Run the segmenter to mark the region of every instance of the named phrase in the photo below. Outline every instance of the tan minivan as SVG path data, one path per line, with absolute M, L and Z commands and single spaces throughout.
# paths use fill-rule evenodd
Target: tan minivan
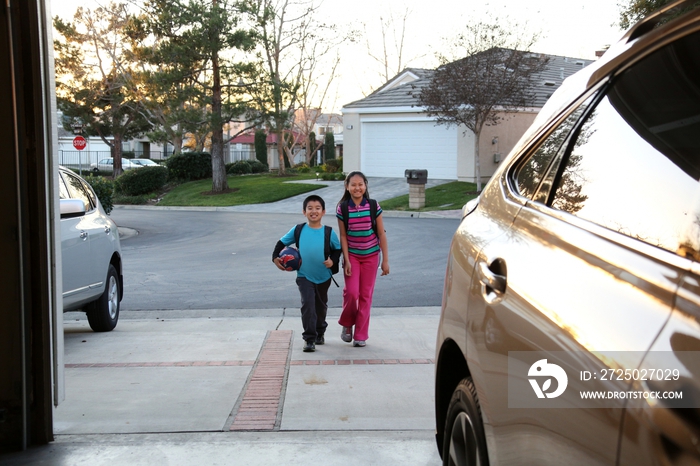
M 464 215 L 450 247 L 436 351 L 435 407 L 437 444 L 446 465 L 596 465 L 700 465 L 700 198 L 700 6 L 678 16 L 678 10 L 698 2 L 674 3 L 635 26 L 599 60 L 568 79 L 547 103 L 533 125 L 485 187 L 479 198 L 465 206 Z

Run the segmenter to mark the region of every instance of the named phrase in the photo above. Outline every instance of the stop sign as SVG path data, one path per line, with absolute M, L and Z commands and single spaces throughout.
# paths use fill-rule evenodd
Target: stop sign
M 73 146 L 78 150 L 83 150 L 86 146 L 86 139 L 82 136 L 76 136 L 73 141 Z

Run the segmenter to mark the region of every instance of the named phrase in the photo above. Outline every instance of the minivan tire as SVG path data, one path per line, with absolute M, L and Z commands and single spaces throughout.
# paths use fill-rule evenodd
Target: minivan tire
M 89 324 L 92 330 L 96 332 L 104 332 L 113 330 L 116 327 L 119 315 L 120 297 L 120 284 L 117 272 L 114 266 L 111 263 L 108 268 L 105 289 L 102 295 L 96 301 L 89 303 L 86 307 L 86 312 Z
M 488 457 L 482 420 L 476 389 L 471 378 L 471 376 L 462 380 L 454 391 L 447 412 L 443 449 L 443 466 L 489 466 Z

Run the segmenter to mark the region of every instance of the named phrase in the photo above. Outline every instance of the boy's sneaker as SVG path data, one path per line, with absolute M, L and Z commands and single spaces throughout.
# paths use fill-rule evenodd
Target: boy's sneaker
M 324 335 L 317 335 L 315 342 L 316 345 L 323 345 L 325 344 L 325 340 Z
M 356 347 L 365 347 L 366 345 L 366 341 L 362 340 L 356 340 L 353 342 L 353 346 Z
M 348 343 L 352 341 L 352 328 L 350 327 L 342 327 L 341 334 L 341 338 L 344 342 L 348 342 Z
M 314 340 L 307 340 L 303 348 L 303 352 L 314 352 L 315 350 L 315 345 Z

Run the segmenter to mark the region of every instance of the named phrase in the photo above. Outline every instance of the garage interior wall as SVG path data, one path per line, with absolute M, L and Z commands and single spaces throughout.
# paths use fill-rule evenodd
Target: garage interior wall
M 33 444 L 42 444 L 53 440 L 52 417 L 52 371 L 51 306 L 55 299 L 51 291 L 54 278 L 50 260 L 53 242 L 48 193 L 49 153 L 47 141 L 46 70 L 43 65 L 48 54 L 45 36 L 47 24 L 43 1 L 38 0 L 5 0 L 0 17 L 0 138 L 2 142 L 0 180 L 0 262 L 2 307 L 0 311 L 0 450 L 22 450 Z

